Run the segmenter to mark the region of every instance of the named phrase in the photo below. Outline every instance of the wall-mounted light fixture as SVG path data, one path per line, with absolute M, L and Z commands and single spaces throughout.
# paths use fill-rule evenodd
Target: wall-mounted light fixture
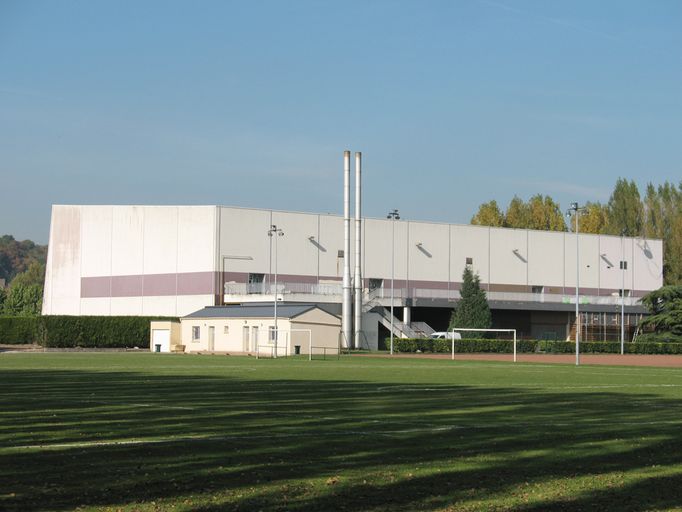
M 613 268 L 613 264 L 608 258 L 606 253 L 601 253 L 600 256 L 607 266 L 607 269 L 609 269 Z

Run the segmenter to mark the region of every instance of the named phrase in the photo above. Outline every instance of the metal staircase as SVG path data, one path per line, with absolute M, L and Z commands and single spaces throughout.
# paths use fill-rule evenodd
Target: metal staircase
M 390 331 L 392 327 L 394 336 L 397 336 L 403 338 L 412 338 L 421 337 L 421 335 L 410 326 L 403 324 L 403 322 L 394 317 L 391 326 L 391 315 L 388 309 L 382 306 L 377 306 L 370 311 L 380 314 L 379 315 L 379 319 L 382 325 Z
M 363 305 L 362 309 L 363 313 L 371 312 L 379 314 L 379 322 L 391 332 L 391 314 L 388 308 L 383 305 L 379 299 L 385 299 L 382 288 L 377 288 L 366 293 L 363 301 Z M 414 322 L 410 325 L 406 325 L 400 320 L 394 316 L 392 326 L 394 335 L 403 338 L 414 338 L 429 337 L 435 330 L 427 324 L 423 322 Z
M 412 322 L 410 326 L 417 334 L 418 332 L 418 337 L 428 338 L 436 331 L 431 326 L 424 322 Z

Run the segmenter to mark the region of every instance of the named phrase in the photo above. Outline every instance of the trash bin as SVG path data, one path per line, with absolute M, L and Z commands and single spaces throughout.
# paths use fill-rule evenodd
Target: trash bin
M 155 349 L 154 351 L 158 353 L 162 352 L 161 351 L 161 346 L 163 345 L 159 344 L 155 344 Z
M 294 350 L 295 355 L 300 355 L 301 353 L 301 346 L 299 345 L 295 345 L 294 348 L 295 352 Z

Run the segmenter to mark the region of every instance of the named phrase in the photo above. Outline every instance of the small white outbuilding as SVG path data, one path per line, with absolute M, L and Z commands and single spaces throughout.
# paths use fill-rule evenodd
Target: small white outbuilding
M 180 352 L 184 350 L 181 343 L 181 334 L 180 323 L 177 321 L 152 321 L 150 324 L 150 351 L 159 353 Z
M 277 327 L 275 331 L 275 313 L 273 304 L 255 303 L 246 303 L 238 305 L 216 306 L 206 307 L 180 319 L 182 343 L 186 352 L 256 353 L 269 356 L 278 355 L 309 354 L 312 348 L 313 354 L 332 353 L 336 354 L 340 346 L 341 320 L 332 310 L 316 304 L 295 304 L 283 303 L 277 305 Z

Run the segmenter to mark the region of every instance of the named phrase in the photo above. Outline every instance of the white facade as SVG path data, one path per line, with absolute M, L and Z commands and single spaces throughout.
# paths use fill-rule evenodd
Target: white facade
M 43 314 L 96 315 L 179 316 L 213 303 L 215 291 L 214 274 L 216 265 L 215 244 L 216 207 L 199 206 L 179 207 L 153 206 L 53 206 L 43 306 Z
M 273 299 L 273 287 L 268 285 L 277 266 L 280 300 L 340 303 L 343 266 L 343 220 L 341 216 L 213 206 L 53 206 L 52 215 L 43 314 L 89 315 L 140 315 L 183 316 L 211 304 Z M 395 254 L 394 305 L 420 305 L 457 300 L 461 276 L 467 262 L 478 273 L 491 301 L 524 302 L 538 305 L 571 303 L 576 283 L 576 236 L 572 233 L 519 230 L 404 220 L 395 221 L 395 237 L 392 243 L 392 220 L 365 218 L 362 237 L 363 300 L 386 304 L 390 296 L 392 247 Z M 637 298 L 662 285 L 662 241 L 597 235 L 580 235 L 580 289 L 586 303 L 612 308 L 618 305 L 622 277 L 628 306 L 634 305 Z M 284 231 L 283 237 L 271 238 L 266 233 L 273 223 Z M 628 261 L 624 277 L 619 268 L 621 259 Z M 354 241 L 352 236 L 349 258 L 354 258 Z M 275 263 L 273 243 L 277 243 L 277 258 Z
M 300 354 L 322 354 L 337 355 L 340 349 L 340 337 L 341 325 L 340 318 L 318 308 L 314 307 L 295 315 L 279 317 L 277 323 L 277 344 L 273 332 L 275 328 L 273 315 L 251 314 L 224 316 L 220 313 L 227 308 L 210 308 L 195 312 L 199 314 L 208 312 L 207 316 L 196 316 L 190 315 L 181 319 L 181 337 L 186 353 L 215 352 L 260 354 L 269 357 L 276 353 L 278 356 Z M 238 306 L 234 309 L 247 311 L 254 308 Z M 376 345 L 370 348 L 376 349 Z

